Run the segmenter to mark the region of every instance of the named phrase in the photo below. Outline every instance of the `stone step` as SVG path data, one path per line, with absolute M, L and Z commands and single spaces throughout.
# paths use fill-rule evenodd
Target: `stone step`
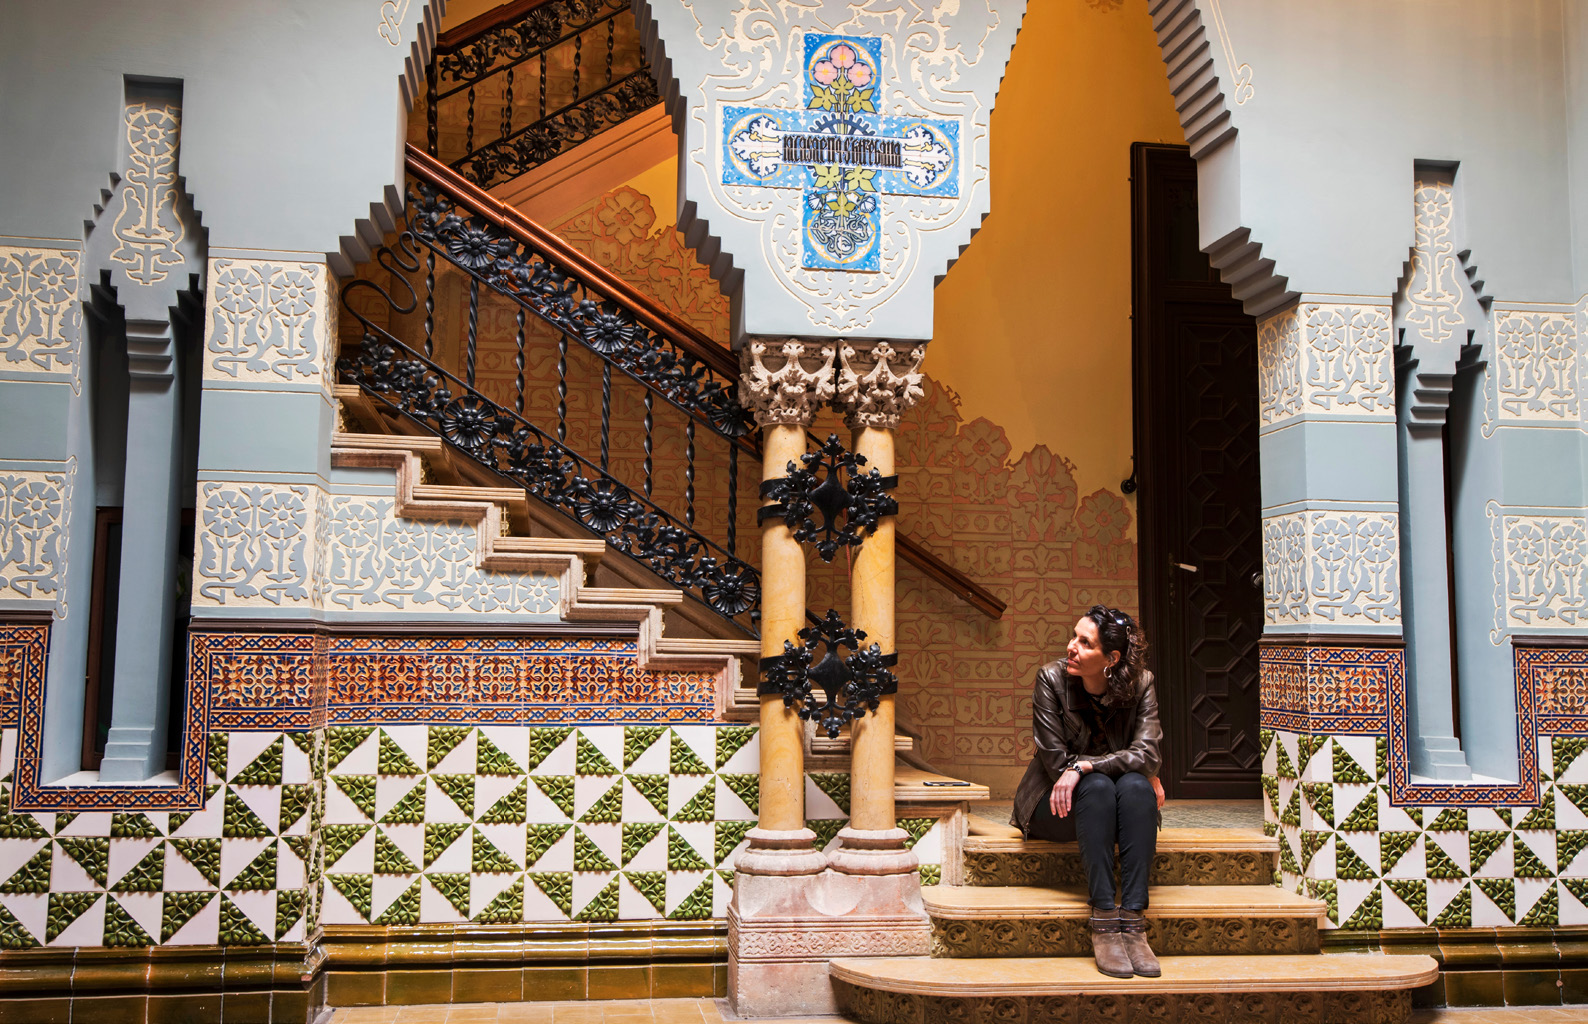
M 1185 885 L 1149 887 L 1148 941 L 1160 955 L 1301 954 L 1319 952 L 1319 925 L 1327 905 L 1272 886 Z M 954 886 L 941 885 L 922 888 L 924 905 L 933 926 L 933 956 L 961 958 L 987 957 L 1090 956 L 1091 946 L 1087 922 L 1090 912 L 1084 887 Z
M 1438 964 L 1432 957 L 1373 954 L 1240 957 L 1194 956 L 1162 958 L 1163 977 L 1112 979 L 1097 972 L 1091 958 L 1013 958 L 948 960 L 933 958 L 837 959 L 829 967 L 841 1013 L 865 1024 L 938 1024 L 953 1021 L 995 1021 L 999 1024 L 1100 1021 L 1130 1024 L 1149 1021 L 1326 1024 L 1403 1024 L 1411 1013 L 1411 990 L 1431 982 L 1438 976 Z
M 1272 885 L 1279 847 L 1277 838 L 1265 836 L 1260 830 L 1168 828 L 1160 830 L 1150 880 L 1156 885 Z M 1084 884 L 1085 876 L 1077 844 L 1021 839 L 1017 831 L 1009 827 L 1005 834 L 968 836 L 965 851 L 966 880 L 969 885 L 994 886 L 1025 885 L 1047 886 Z M 978 831 L 988 831 L 978 823 Z

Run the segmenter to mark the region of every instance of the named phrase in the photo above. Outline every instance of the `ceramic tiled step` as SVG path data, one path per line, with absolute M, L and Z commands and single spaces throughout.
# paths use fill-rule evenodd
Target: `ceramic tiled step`
M 1151 886 L 1147 913 L 1148 941 L 1159 955 L 1298 954 L 1319 952 L 1319 923 L 1326 912 L 1326 904 L 1271 886 Z M 1087 923 L 1090 913 L 1084 888 L 997 887 L 940 885 L 923 888 L 923 900 L 932 924 L 934 957 L 1090 956 L 1091 949 Z
M 1238 1020 L 1256 1024 L 1402 1024 L 1411 1013 L 1411 991 L 1438 977 L 1438 963 L 1429 956 L 1350 955 L 1283 955 L 1248 957 L 1187 956 L 1162 958 L 1162 978 L 1111 979 L 1098 973 L 1090 957 L 968 959 L 904 958 L 831 961 L 830 970 L 841 1013 L 865 1024 L 944 1024 L 950 1021 L 996 1021 L 1000 1024 L 1049 1024 L 1053 1022 L 1218 1022 Z
M 1160 830 L 1149 882 L 1156 885 L 1267 885 L 1272 884 L 1279 841 L 1256 830 L 1206 828 L 1168 828 Z M 1056 886 L 1084 884 L 1085 875 L 1076 844 L 1021 839 L 1017 830 L 976 822 L 976 833 L 967 838 L 965 851 L 966 883 L 983 886 Z

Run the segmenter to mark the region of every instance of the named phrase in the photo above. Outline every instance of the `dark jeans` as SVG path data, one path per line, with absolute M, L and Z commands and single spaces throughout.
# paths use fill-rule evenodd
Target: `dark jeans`
M 1031 821 L 1031 838 L 1064 842 L 1077 840 L 1087 877 L 1090 906 L 1102 910 L 1115 909 L 1114 852 L 1117 841 L 1121 874 L 1120 906 L 1129 910 L 1144 910 L 1147 906 L 1149 872 L 1156 850 L 1157 812 L 1156 797 L 1148 778 L 1133 771 L 1115 779 L 1099 773 L 1085 774 L 1074 789 L 1071 813 L 1067 818 L 1055 818 L 1046 795 L 1039 803 Z

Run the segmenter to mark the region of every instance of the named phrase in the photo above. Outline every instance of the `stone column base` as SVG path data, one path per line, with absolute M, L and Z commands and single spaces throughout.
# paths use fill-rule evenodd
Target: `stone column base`
M 829 870 L 813 875 L 757 875 L 738 871 L 728 912 L 728 996 L 735 1013 L 742 1017 L 804 1016 L 837 1013 L 837 1006 L 828 972 L 828 960 L 845 957 L 924 956 L 930 952 L 930 926 L 922 904 L 917 874 L 854 875 Z

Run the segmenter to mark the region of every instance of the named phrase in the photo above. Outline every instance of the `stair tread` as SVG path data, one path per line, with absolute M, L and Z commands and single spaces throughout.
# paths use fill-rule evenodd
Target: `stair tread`
M 1158 832 L 1157 846 L 1158 852 L 1243 852 L 1252 851 L 1278 853 L 1278 837 L 1270 837 L 1255 829 L 1185 828 L 1164 828 Z M 1074 842 L 1057 842 L 1023 839 L 1011 827 L 1012 837 L 997 835 L 972 835 L 966 838 L 965 851 L 979 853 L 1002 852 L 1013 853 L 1078 852 L 1078 845 Z
M 363 433 L 338 432 L 333 435 L 332 448 L 362 448 L 395 449 L 438 453 L 444 451 L 444 443 L 440 438 L 418 435 L 387 435 Z
M 603 555 L 606 549 L 606 541 L 599 539 L 588 539 L 535 536 L 523 537 L 499 537 L 495 542 L 495 549 L 500 551 L 594 555 Z
M 1293 954 L 1250 956 L 1161 956 L 1162 978 L 1113 979 L 1098 973 L 1091 957 L 946 959 L 922 957 L 832 960 L 829 968 L 832 978 L 865 988 L 930 996 L 965 997 L 1127 993 L 1131 994 L 1221 992 L 1379 990 L 1421 987 L 1438 978 L 1438 963 L 1430 956 L 1371 954 Z
M 941 919 L 1033 919 L 1089 916 L 1085 887 L 987 886 L 955 886 L 937 885 L 922 888 L 923 900 L 930 917 Z M 1148 917 L 1276 917 L 1319 918 L 1326 913 L 1326 904 L 1270 885 L 1168 885 L 1149 887 Z

